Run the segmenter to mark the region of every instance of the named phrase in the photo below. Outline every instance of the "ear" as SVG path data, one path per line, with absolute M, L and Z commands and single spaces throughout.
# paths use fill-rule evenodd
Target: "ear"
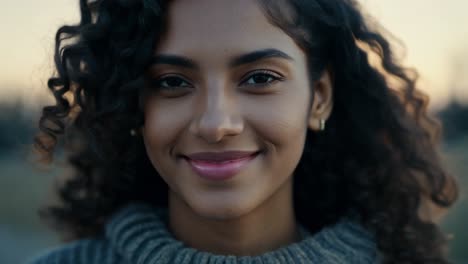
M 333 94 L 332 73 L 330 69 L 326 68 L 319 79 L 313 83 L 313 95 L 312 100 L 313 100 L 309 114 L 308 123 L 309 128 L 315 131 L 320 131 L 320 120 L 322 119 L 326 121 L 331 114 L 333 107 Z

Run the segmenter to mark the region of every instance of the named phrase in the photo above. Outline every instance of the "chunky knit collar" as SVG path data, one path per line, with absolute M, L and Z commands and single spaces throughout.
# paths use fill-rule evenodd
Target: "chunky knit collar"
M 197 250 L 189 247 L 182 242 L 175 239 L 168 229 L 166 222 L 168 209 L 152 207 L 148 205 L 134 203 L 120 210 L 111 218 L 106 227 L 106 236 L 113 250 L 131 264 L 180 263 L 241 263 L 245 264 L 254 263 L 376 263 L 376 247 L 371 234 L 357 223 L 345 218 L 332 226 L 324 228 L 312 236 L 304 228 L 299 227 L 304 238 L 300 241 L 257 256 L 244 256 L 218 255 Z

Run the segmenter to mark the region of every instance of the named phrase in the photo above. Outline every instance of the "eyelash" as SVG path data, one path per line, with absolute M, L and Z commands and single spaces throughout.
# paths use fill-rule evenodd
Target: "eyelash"
M 273 80 L 265 83 L 257 84 L 251 84 L 248 86 L 262 86 L 266 87 L 271 85 L 271 84 L 276 82 L 279 81 L 283 81 L 284 79 L 284 77 L 283 77 L 277 73 L 274 72 L 269 70 L 255 70 L 257 71 L 250 72 L 246 78 L 243 78 L 243 80 L 245 80 L 240 83 L 242 84 L 246 82 L 255 76 L 267 76 L 267 77 L 272 79 Z
M 261 83 L 247 84 L 247 86 L 260 87 L 267 87 L 278 81 L 283 81 L 284 77 L 272 71 L 268 70 L 256 70 L 246 74 L 248 76 L 242 79 L 244 80 L 240 84 L 242 85 L 251 79 L 256 76 L 264 76 L 272 80 L 265 83 Z M 177 75 L 168 74 L 162 77 L 153 79 L 150 80 L 151 86 L 158 89 L 167 90 L 175 90 L 178 88 L 183 88 L 188 86 L 173 86 L 161 87 L 161 83 L 173 78 L 184 83 L 189 84 L 189 82 Z
M 165 81 L 167 82 L 170 79 L 175 79 L 184 83 L 189 83 L 183 78 L 182 78 L 179 76 L 171 74 L 167 74 L 169 75 L 163 75 L 163 77 L 151 79 L 150 81 L 151 87 L 153 87 L 159 90 L 159 89 L 164 90 L 176 90 L 173 88 L 177 88 L 182 86 L 173 86 L 163 87 L 162 88 L 161 83 Z

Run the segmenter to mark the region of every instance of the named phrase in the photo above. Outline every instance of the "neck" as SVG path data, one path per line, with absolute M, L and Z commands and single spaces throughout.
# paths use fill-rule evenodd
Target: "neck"
M 169 193 L 169 224 L 171 231 L 177 239 L 192 247 L 202 251 L 223 255 L 251 256 L 260 254 L 277 249 L 283 246 L 299 241 L 299 233 L 294 214 L 292 196 L 292 181 L 288 181 L 274 194 L 258 207 L 239 217 L 220 220 L 218 219 L 210 219 L 199 215 L 195 212 L 183 201 L 174 193 Z

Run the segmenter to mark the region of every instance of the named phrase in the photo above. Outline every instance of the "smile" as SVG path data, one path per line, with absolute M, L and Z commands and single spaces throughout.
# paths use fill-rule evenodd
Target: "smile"
M 259 151 L 253 154 L 245 157 L 235 159 L 227 160 L 209 160 L 211 161 L 203 160 L 193 160 L 187 157 L 185 159 L 196 174 L 203 178 L 210 180 L 219 181 L 230 179 L 240 172 L 244 168 L 254 159 L 259 155 Z

